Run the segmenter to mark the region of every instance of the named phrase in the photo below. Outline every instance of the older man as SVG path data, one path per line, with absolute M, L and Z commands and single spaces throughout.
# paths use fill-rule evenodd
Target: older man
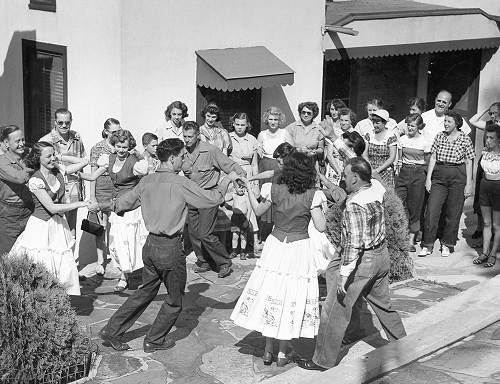
M 246 172 L 235 162 L 231 160 L 216 147 L 200 139 L 200 127 L 195 121 L 186 121 L 183 125 L 183 134 L 187 150 L 182 167 L 183 174 L 206 190 L 211 190 L 217 187 L 221 171 L 226 173 L 235 172 L 242 177 L 246 177 Z M 199 208 L 189 205 L 188 226 L 192 245 L 198 260 L 195 272 L 205 272 L 210 270 L 210 266 L 205 256 L 208 255 L 216 265 L 219 278 L 224 278 L 231 273 L 231 262 L 224 244 L 220 242 L 214 231 L 219 206 L 215 205 L 209 208 Z
M 321 312 L 320 323 L 313 360 L 301 360 L 297 362 L 300 367 L 310 370 L 324 370 L 336 366 L 346 329 L 350 321 L 353 307 L 362 295 L 373 309 L 389 339 L 394 340 L 404 337 L 406 334 L 399 314 L 391 308 L 389 293 L 389 277 L 390 259 L 385 239 L 385 225 L 383 200 L 385 190 L 371 184 L 371 167 L 365 159 L 358 157 L 349 160 L 344 169 L 346 189 L 348 196 L 342 220 L 340 251 L 343 255 L 343 262 L 340 268 L 340 276 L 331 275 L 337 282 L 337 287 L 330 287 Z M 340 264 L 340 258 L 331 262 Z
M 452 95 L 449 91 L 441 90 L 437 95 L 435 99 L 435 108 L 425 112 L 421 115 L 425 125 L 423 132 L 424 136 L 431 146 L 438 133 L 444 131 L 444 113 L 450 108 L 452 101 Z M 463 127 L 462 125 L 461 130 L 462 132 L 468 135 L 471 131 L 471 129 L 464 119 Z
M 60 108 L 55 111 L 54 116 L 54 127 L 49 133 L 42 137 L 39 141 L 47 142 L 53 144 L 55 150 L 55 154 L 62 159 L 64 155 L 73 157 L 82 158 L 86 156 L 85 149 L 79 133 L 71 129 L 72 121 L 72 114 L 67 108 Z M 84 199 L 81 181 L 77 175 L 66 175 L 65 185 L 66 189 L 65 198 L 65 202 L 75 202 Z M 75 236 L 76 232 L 77 210 L 72 210 L 65 213 L 72 235 Z M 72 162 L 62 161 L 65 166 Z

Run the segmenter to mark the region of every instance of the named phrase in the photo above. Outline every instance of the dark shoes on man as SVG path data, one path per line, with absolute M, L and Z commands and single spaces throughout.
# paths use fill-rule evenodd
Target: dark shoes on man
M 211 270 L 210 265 L 207 263 L 204 263 L 196 265 L 195 266 L 193 270 L 196 273 L 202 273 L 207 272 Z M 218 278 L 222 278 L 226 277 L 231 274 L 231 270 L 230 265 L 225 265 L 221 267 L 220 268 L 218 274 Z
M 148 353 L 152 353 L 156 351 L 169 349 L 175 346 L 175 341 L 171 339 L 166 339 L 164 343 L 163 344 L 159 344 L 151 343 L 144 341 L 143 346 L 144 352 Z
M 303 359 L 296 361 L 297 365 L 302 368 L 308 370 L 324 371 L 328 369 L 316 364 L 311 360 Z
M 124 351 L 130 349 L 130 346 L 126 343 L 122 342 L 119 338 L 109 335 L 106 330 L 106 326 L 104 328 L 100 330 L 98 334 L 101 339 L 103 340 L 103 344 L 106 345 L 110 345 L 114 350 L 119 351 Z
M 202 273 L 207 272 L 211 270 L 210 265 L 207 263 L 196 264 L 193 270 L 196 273 Z
M 223 278 L 229 276 L 231 272 L 231 270 L 230 266 L 226 265 L 221 267 L 218 273 L 218 277 L 221 278 Z

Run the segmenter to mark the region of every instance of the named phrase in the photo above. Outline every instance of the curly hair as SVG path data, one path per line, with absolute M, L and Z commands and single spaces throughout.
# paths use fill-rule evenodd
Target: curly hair
M 174 107 L 180 110 L 181 110 L 183 119 L 187 117 L 188 117 L 188 108 L 185 103 L 184 103 L 180 101 L 175 101 L 169 104 L 164 112 L 166 120 L 170 120 L 171 118 L 171 113 Z
M 424 112 L 426 109 L 426 102 L 423 98 L 419 97 L 411 97 L 408 101 L 407 105 L 408 105 L 409 108 L 416 106 L 420 111 Z
M 333 99 L 328 102 L 326 108 L 325 115 L 330 115 L 330 110 L 332 106 L 333 105 L 337 111 L 341 111 L 339 110 L 343 108 L 347 108 L 347 107 L 344 101 L 340 99 L 336 98 L 337 99 Z
M 129 142 L 129 150 L 135 148 L 136 146 L 136 141 L 130 131 L 126 130 L 121 130 L 113 133 L 110 139 L 110 144 L 114 146 L 117 143 L 123 143 L 128 140 Z
M 301 102 L 298 106 L 298 110 L 299 116 L 304 108 L 307 108 L 311 110 L 313 114 L 313 119 L 317 117 L 319 113 L 319 108 L 317 103 L 309 101 L 305 102 Z
M 289 193 L 294 194 L 301 194 L 314 187 L 316 182 L 316 177 L 315 160 L 303 153 L 296 151 L 294 151 L 283 159 L 283 168 L 281 176 L 278 180 L 278 184 L 287 184 Z
M 454 119 L 456 126 L 457 130 L 458 129 L 459 131 L 463 124 L 463 119 L 461 115 L 457 112 L 452 110 L 447 110 L 444 115 L 450 117 Z
M 40 157 L 43 150 L 43 149 L 48 148 L 54 148 L 52 144 L 48 142 L 41 141 L 36 143 L 35 143 L 26 157 L 24 161 L 25 161 L 26 166 L 34 170 L 36 170 L 40 169 Z
M 353 126 L 355 125 L 357 121 L 357 117 L 356 113 L 349 108 L 341 108 L 339 111 L 339 117 L 342 116 L 349 116 L 351 123 L 352 127 Z
M 493 132 L 495 133 L 498 140 L 500 140 L 500 125 L 494 124 L 490 124 L 492 125 L 487 125 L 485 129 L 485 132 Z
M 278 117 L 279 121 L 279 127 L 283 127 L 286 123 L 286 117 L 284 113 L 280 110 L 280 108 L 273 106 L 272 106 L 268 108 L 267 109 L 262 116 L 262 123 L 267 126 L 269 117 L 271 115 Z
M 21 128 L 15 125 L 7 125 L 5 126 L 1 126 L 0 129 L 0 141 L 4 141 L 4 140 L 8 139 L 9 135 L 14 132 L 22 130 L 21 129 Z
M 295 147 L 288 143 L 289 142 L 285 142 L 278 145 L 273 153 L 273 158 L 278 159 L 278 158 L 283 159 L 293 152 L 295 151 Z
M 202 110 L 200 114 L 202 119 L 205 119 L 207 113 L 213 114 L 216 115 L 216 121 L 219 121 L 220 119 L 221 114 L 221 110 L 219 106 L 215 103 L 212 102 L 212 103 L 207 104 Z

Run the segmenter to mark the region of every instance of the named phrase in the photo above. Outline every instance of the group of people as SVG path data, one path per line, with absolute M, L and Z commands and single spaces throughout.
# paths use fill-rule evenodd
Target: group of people
M 263 363 L 282 366 L 290 362 L 286 352 L 289 339 L 318 336 L 314 359 L 297 362 L 304 369 L 322 370 L 335 366 L 351 315 L 356 315 L 356 303 L 361 295 L 371 304 L 389 339 L 397 339 L 406 335 L 400 317 L 391 307 L 388 288 L 389 257 L 385 240 L 384 195 L 386 188 L 394 188 L 408 209 L 411 247 L 423 231 L 421 256 L 430 255 L 437 236 L 441 241 L 441 254 L 446 257 L 454 248 L 464 201 L 472 192 L 472 168 L 474 153 L 468 125 L 459 114 L 451 110 L 451 93 L 442 90 L 436 97 L 435 108 L 425 112 L 425 104 L 421 98 L 411 98 L 409 115 L 399 124 L 390 117 L 380 98 L 367 101 L 367 118 L 356 123 L 356 114 L 339 99 L 330 101 L 324 121 L 315 122 L 320 110 L 316 102 L 303 102 L 298 105 L 299 119 L 286 126 L 285 114 L 277 107 L 268 107 L 262 117 L 262 127 L 257 137 L 252 135 L 249 116 L 242 111 L 233 115 L 228 130 L 220 124 L 221 108 L 212 102 L 201 111 L 202 125 L 188 119 L 188 107 L 180 101 L 172 102 L 165 111 L 165 123 L 154 132 L 142 135 L 143 154 L 137 151 L 134 136 L 111 117 L 104 122 L 102 138 L 90 151 L 91 173 L 81 172 L 89 164 L 80 134 L 71 129 L 72 115 L 66 108 L 55 111 L 54 129 L 33 146 L 27 155 L 22 130 L 15 126 L 3 126 L 0 135 L 0 226 L 0 252 L 24 252 L 46 265 L 71 294 L 79 294 L 78 272 L 73 252 L 78 207 L 96 214 L 104 230 L 96 238 L 99 274 L 104 273 L 104 260 L 111 255 L 121 272 L 115 291 L 127 290 L 129 273 L 143 268 L 143 283 L 128 299 L 99 334 L 117 351 L 130 348 L 120 339 L 156 296 L 162 282 L 169 293 L 143 343 L 146 352 L 170 348 L 176 343 L 167 336 L 180 313 L 186 280 L 185 255 L 191 246 L 197 258 L 194 271 L 200 274 L 214 269 L 222 279 L 231 273 L 232 258 L 246 259 L 262 246 L 262 254 L 230 318 L 238 325 L 261 332 L 266 339 Z M 485 148 L 481 162 L 480 203 L 484 224 L 483 235 L 488 244 L 475 262 L 493 266 L 500 237 L 498 197 L 500 190 L 500 131 L 497 104 L 490 122 L 485 123 Z M 328 200 L 344 206 L 340 244 L 331 244 L 324 234 L 326 227 L 324 212 Z M 328 293 L 320 315 L 317 274 L 326 270 Z M 90 181 L 90 192 L 86 201 L 83 181 Z M 232 232 L 229 248 L 225 239 L 226 232 Z M 482 115 L 471 123 L 482 127 Z M 496 230 L 491 249 L 492 227 Z M 274 343 L 280 341 L 276 355 Z

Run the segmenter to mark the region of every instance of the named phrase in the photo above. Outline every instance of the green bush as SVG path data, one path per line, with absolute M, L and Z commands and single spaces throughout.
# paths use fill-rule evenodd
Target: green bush
M 386 239 L 391 260 L 390 273 L 389 277 L 391 282 L 399 281 L 413 277 L 413 261 L 409 255 L 409 240 L 408 222 L 403 205 L 401 201 L 392 188 L 387 188 L 384 201 L 385 209 L 386 233 Z M 342 207 L 336 204 L 331 204 L 326 216 L 327 222 L 327 235 L 334 244 L 339 244 L 340 240 L 342 213 Z
M 67 374 L 67 368 L 80 361 L 81 349 L 86 343 L 86 339 L 77 325 L 76 314 L 63 287 L 59 285 L 54 276 L 41 264 L 32 262 L 25 254 L 19 255 L 7 254 L 0 257 L 0 382 L 18 383 L 59 382 L 63 373 Z

